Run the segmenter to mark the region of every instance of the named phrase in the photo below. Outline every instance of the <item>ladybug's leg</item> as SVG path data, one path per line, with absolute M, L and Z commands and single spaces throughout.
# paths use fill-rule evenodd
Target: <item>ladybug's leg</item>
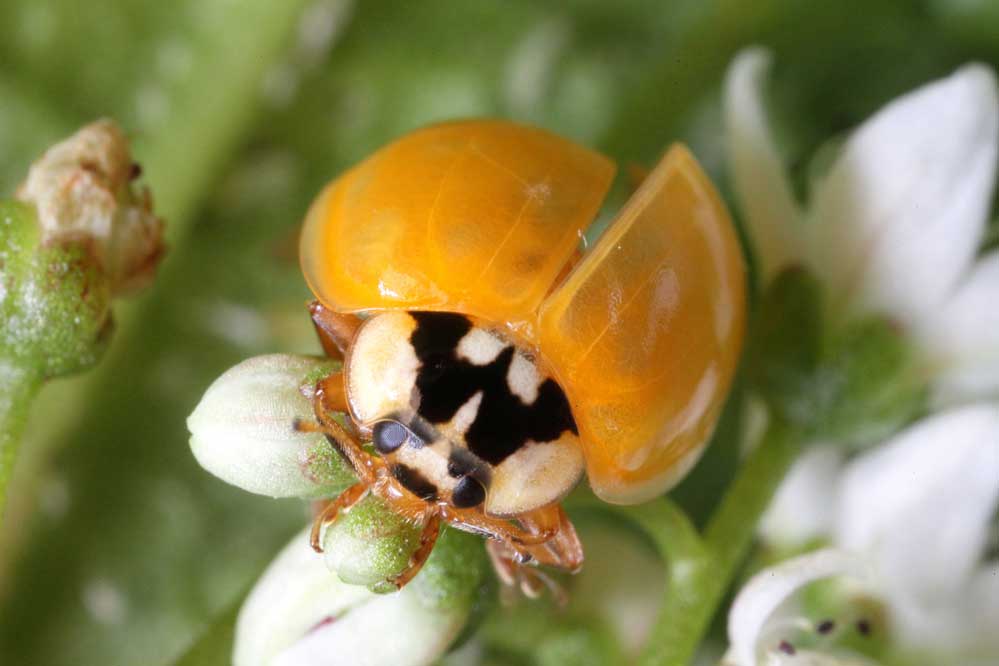
M 324 434 L 332 446 L 350 466 L 360 481 L 370 486 L 374 483 L 377 478 L 376 470 L 383 464 L 380 460 L 369 454 L 362 448 L 359 442 L 338 422 L 334 421 L 316 423 L 296 418 L 292 425 L 297 432 L 318 432 Z
M 527 531 L 506 520 L 492 517 L 471 509 L 459 509 L 449 506 L 441 506 L 441 516 L 445 521 L 462 530 L 484 535 L 515 547 L 520 546 L 529 546 L 541 544 L 549 540 L 555 536 L 558 528 L 557 524 L 536 532 Z
M 319 424 L 315 429 L 324 433 L 329 441 L 340 454 L 351 466 L 360 481 L 370 486 L 375 483 L 378 476 L 376 472 L 379 468 L 383 468 L 385 464 L 383 460 L 365 451 L 360 441 L 339 422 L 333 418 L 327 407 L 323 391 L 318 390 L 314 402 L 314 409 Z M 298 422 L 298 427 L 302 427 L 302 422 Z
M 348 511 L 368 493 L 369 487 L 367 483 L 359 482 L 344 491 L 334 500 L 326 505 L 322 512 L 316 516 L 312 526 L 310 537 L 310 543 L 315 552 L 323 552 L 321 536 L 324 529 L 335 522 L 340 513 Z
M 321 401 L 323 408 L 325 412 L 332 412 L 349 413 L 349 407 L 346 394 L 346 389 L 344 377 L 341 372 L 334 372 L 316 383 L 316 392 L 313 400 Z
M 441 523 L 440 514 L 435 509 L 427 518 L 422 531 L 418 548 L 412 554 L 408 562 L 407 568 L 397 575 L 389 579 L 399 590 L 410 581 L 422 569 L 434 547 L 439 535 Z
M 355 315 L 335 312 L 324 306 L 318 301 L 312 301 L 308 306 L 312 320 L 324 351 L 330 358 L 343 359 L 353 339 L 355 332 L 363 321 Z
M 575 574 L 582 566 L 584 558 L 583 548 L 573 525 L 561 505 L 555 504 L 519 516 L 518 520 L 529 530 L 533 532 L 548 531 L 554 523 L 557 527 L 557 533 L 549 540 L 542 544 L 518 549 L 531 557 L 536 563 L 556 567 Z
M 575 573 L 581 568 L 583 561 L 583 550 L 573 525 L 560 505 L 552 505 L 520 515 L 516 518 L 530 533 L 549 533 L 553 528 L 557 530 L 553 536 L 542 544 L 522 545 L 492 541 L 486 545 L 494 566 L 500 579 L 509 586 L 518 586 L 525 596 L 536 599 L 546 587 L 560 606 L 564 606 L 568 597 L 560 584 L 536 566 L 545 565 Z
M 505 544 L 490 540 L 487 544 L 487 551 L 496 572 L 501 581 L 506 585 L 506 589 L 517 587 L 526 597 L 534 599 L 539 598 L 544 589 L 548 589 L 558 606 L 563 607 L 568 603 L 568 596 L 562 586 L 549 575 L 535 567 L 525 565 L 521 560 L 521 555 Z

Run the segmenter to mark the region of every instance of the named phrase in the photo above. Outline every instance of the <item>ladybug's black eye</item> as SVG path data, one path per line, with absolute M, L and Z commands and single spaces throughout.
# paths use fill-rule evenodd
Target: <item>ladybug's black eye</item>
M 485 499 L 486 493 L 484 486 L 477 480 L 469 476 L 465 476 L 458 482 L 453 491 L 452 496 L 452 504 L 458 508 L 469 508 L 480 505 Z
M 373 429 L 373 443 L 376 450 L 380 453 L 385 454 L 392 453 L 405 443 L 409 436 L 407 429 L 402 425 L 395 421 L 387 420 L 376 423 Z

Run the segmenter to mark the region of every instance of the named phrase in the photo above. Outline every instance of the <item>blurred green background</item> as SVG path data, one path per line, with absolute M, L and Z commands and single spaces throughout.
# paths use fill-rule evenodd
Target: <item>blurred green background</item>
M 725 190 L 719 88 L 726 64 L 741 47 L 759 42 L 776 50 L 773 103 L 786 160 L 802 172 L 819 144 L 854 125 L 885 101 L 970 59 L 999 65 L 999 4 L 992 0 L 893 1 L 741 0 L 506 2 L 179 0 L 167 3 L 60 0 L 1 0 L 0 10 L 0 190 L 9 196 L 40 151 L 95 117 L 112 116 L 128 130 L 161 214 L 167 218 L 170 251 L 154 288 L 117 310 L 118 329 L 109 356 L 88 376 L 49 385 L 35 406 L 0 541 L 0 664 L 37 666 L 169 664 L 244 592 L 277 550 L 308 519 L 303 503 L 255 497 L 212 478 L 197 466 L 188 449 L 185 419 L 213 378 L 240 359 L 270 351 L 318 352 L 303 305 L 308 295 L 295 261 L 296 228 L 313 194 L 330 178 L 392 138 L 429 121 L 466 116 L 499 116 L 535 123 L 601 149 L 625 164 L 651 162 L 671 140 L 686 140 Z

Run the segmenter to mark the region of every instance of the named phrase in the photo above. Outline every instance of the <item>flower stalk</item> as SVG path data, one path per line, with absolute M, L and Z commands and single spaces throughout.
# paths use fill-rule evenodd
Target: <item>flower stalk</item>
M 6 497 L 6 489 L 19 448 L 26 422 L 30 405 L 42 385 L 42 377 L 31 368 L 23 367 L 10 358 L 0 358 L 0 516 L 3 515 Z
M 640 666 L 684 666 L 690 662 L 755 535 L 758 522 L 780 483 L 801 449 L 801 437 L 797 431 L 778 421 L 772 423 L 757 447 L 750 455 L 702 534 L 698 532 L 681 509 L 665 498 L 637 506 L 613 506 L 602 503 L 589 495 L 573 496 L 571 505 L 612 511 L 644 530 L 654 542 L 667 567 L 667 583 L 664 601 L 650 639 L 637 662 Z
M 689 663 L 753 539 L 760 518 L 801 448 L 797 433 L 778 421 L 771 424 L 762 441 L 746 462 L 705 529 L 703 539 L 705 555 L 692 570 L 691 575 L 685 575 L 683 570 L 691 566 L 682 559 L 670 560 L 670 585 L 660 616 L 656 639 L 650 642 L 639 662 L 643 665 L 681 666 Z

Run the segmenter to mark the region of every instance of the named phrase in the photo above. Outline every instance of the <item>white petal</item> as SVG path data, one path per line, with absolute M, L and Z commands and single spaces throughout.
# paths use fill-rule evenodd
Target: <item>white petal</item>
M 202 467 L 222 479 L 251 492 L 277 497 L 312 496 L 323 487 L 303 471 L 311 450 L 325 445 L 322 434 L 294 432 L 292 425 L 296 418 L 312 418 L 312 408 L 308 400 L 299 393 L 299 386 L 306 375 L 328 362 L 310 357 L 276 354 L 252 358 L 228 370 L 211 385 L 187 421 L 192 451 Z
M 310 549 L 307 530 L 298 534 L 267 569 L 244 604 L 237 622 L 233 659 L 234 666 L 423 666 L 436 662 L 463 629 L 469 614 L 471 602 L 467 590 L 450 590 L 446 572 L 442 570 L 428 576 L 426 569 L 400 592 L 382 595 L 372 593 L 366 587 L 347 584 L 325 566 L 322 556 Z
M 866 578 L 866 569 L 862 561 L 854 555 L 835 549 L 823 549 L 792 559 L 758 573 L 744 586 L 737 596 L 730 611 L 728 621 L 728 632 L 731 649 L 728 660 L 735 666 L 756 666 L 760 640 L 765 626 L 779 606 L 796 591 L 809 583 L 823 578 L 844 575 L 860 578 Z
M 323 621 L 333 622 L 351 608 L 376 597 L 366 587 L 343 584 L 336 574 L 328 570 L 321 555 L 313 551 L 309 545 L 307 530 L 297 535 L 269 566 L 243 605 L 237 624 L 233 660 L 235 666 L 269 666 L 276 655 L 292 645 Z
M 969 582 L 963 616 L 968 619 L 967 635 L 971 645 L 990 646 L 992 654 L 999 654 L 999 633 L 995 632 L 999 624 L 999 559 L 993 559 L 978 569 Z
M 861 126 L 845 144 L 842 154 L 821 183 L 814 201 L 810 252 L 832 295 L 843 299 L 833 309 L 883 312 L 910 326 L 934 314 L 969 266 L 982 237 L 994 185 L 999 124 L 996 82 L 992 70 L 980 65 L 968 65 L 947 78 L 925 86 L 890 103 Z
M 459 617 L 425 606 L 412 587 L 406 587 L 400 592 L 377 597 L 351 610 L 343 621 L 331 623 L 313 631 L 280 653 L 273 662 L 273 666 L 423 666 L 433 663 L 441 656 L 463 627 L 465 615 Z
M 799 649 L 793 656 L 780 653 L 772 653 L 767 655 L 766 666 L 877 666 L 877 663 L 855 655 L 835 655 L 816 651 Z
M 800 215 L 769 129 L 762 94 L 771 59 L 769 52 L 758 47 L 739 53 L 729 68 L 725 83 L 725 117 L 729 160 L 735 189 L 744 212 L 763 281 L 767 282 L 783 267 L 798 262 L 803 255 L 798 228 Z
M 829 534 L 833 525 L 835 498 L 844 455 L 842 447 L 816 445 L 811 447 L 796 461 L 778 489 L 760 524 L 760 535 L 767 541 L 781 546 L 792 547 Z
M 939 405 L 954 404 L 975 400 L 999 398 L 999 252 L 994 252 L 978 262 L 969 276 L 962 282 L 953 296 L 934 317 L 927 321 L 921 336 L 921 344 L 940 373 L 934 380 L 934 402 Z
M 837 518 L 837 543 L 842 547 L 864 552 L 872 558 L 885 595 L 904 625 L 899 628 L 910 635 L 923 631 L 905 618 L 918 616 L 922 608 L 946 607 L 962 594 L 985 549 L 990 521 L 999 500 L 999 405 L 976 405 L 934 416 L 907 430 L 879 448 L 854 460 L 845 471 Z

